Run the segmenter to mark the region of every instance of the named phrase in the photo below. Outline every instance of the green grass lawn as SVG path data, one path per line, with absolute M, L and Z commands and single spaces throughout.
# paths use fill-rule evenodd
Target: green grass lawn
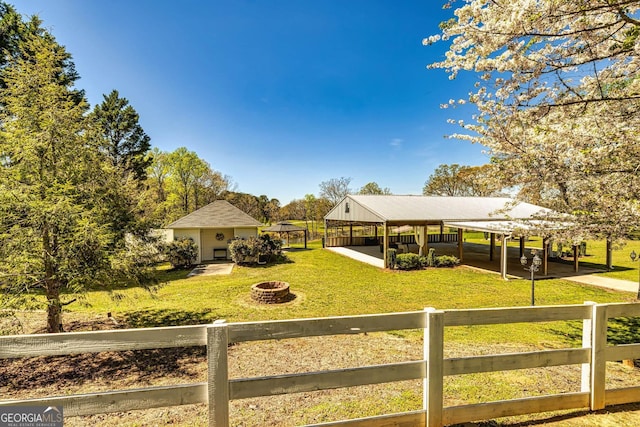
M 96 290 L 89 292 L 81 302 L 66 307 L 76 316 L 101 317 L 108 313 L 132 327 L 147 327 L 209 323 L 217 319 L 225 319 L 230 322 L 289 319 L 421 310 L 426 307 L 449 309 L 512 306 L 528 306 L 530 299 L 530 282 L 526 280 L 502 280 L 499 276 L 462 267 L 451 269 L 432 269 L 408 272 L 382 270 L 333 253 L 320 247 L 320 242 L 313 241 L 309 250 L 295 250 L 287 253 L 289 262 L 269 266 L 249 267 L 236 266 L 230 275 L 186 278 L 188 271 L 160 270 L 162 282 L 153 292 L 137 287 L 119 289 L 111 292 Z M 517 349 L 576 347 L 581 345 L 582 321 L 536 323 L 446 328 L 445 349 L 453 347 L 467 351 L 485 350 L 492 351 L 510 345 Z M 518 371 L 507 371 L 490 375 L 465 375 L 448 380 L 444 392 L 456 402 L 488 401 L 516 397 L 527 387 L 523 382 L 541 375 L 554 376 L 553 372 L 529 374 Z M 606 290 L 556 279 L 536 281 L 536 301 L 538 305 L 577 304 L 587 301 L 602 303 L 633 301 L 634 294 Z M 271 280 L 288 281 L 296 299 L 290 303 L 270 306 L 258 305 L 249 300 L 251 284 Z M 381 404 L 372 398 L 356 408 L 320 406 L 314 410 L 338 419 L 374 415 Z M 412 390 L 398 395 L 392 406 L 395 411 L 421 408 L 421 395 Z M 412 345 L 422 346 L 423 332 L 419 330 L 391 332 L 392 336 L 403 338 Z M 617 328 L 625 338 L 636 337 L 638 328 L 622 319 Z
M 634 263 L 628 254 L 633 250 L 640 255 L 640 241 L 632 240 L 628 240 L 622 244 L 614 245 L 612 253 L 612 262 L 614 270 L 597 274 L 603 276 L 626 280 L 639 281 L 639 263 L 637 259 Z M 587 240 L 587 257 L 580 257 L 580 265 L 602 269 L 606 269 L 606 242 L 603 240 Z M 488 241 L 484 239 L 483 233 L 477 232 L 465 232 L 464 237 L 467 242 L 479 243 L 489 245 Z M 526 243 L 526 247 L 542 248 L 542 239 L 539 237 L 532 237 Z M 519 240 L 510 240 L 508 244 L 511 247 L 519 247 Z M 500 241 L 496 238 L 496 246 L 500 247 Z
M 275 265 L 255 267 L 236 266 L 231 275 L 186 278 L 188 271 L 166 271 L 162 273 L 163 282 L 153 293 L 141 288 L 120 289 L 110 292 L 97 290 L 89 292 L 82 304 L 72 304 L 68 309 L 94 315 L 110 312 L 117 318 L 124 319 L 133 327 L 145 327 L 207 323 L 217 319 L 225 319 L 229 322 L 321 317 L 421 310 L 426 307 L 445 309 L 511 306 L 528 306 L 530 299 L 530 282 L 526 280 L 503 281 L 496 274 L 487 274 L 462 267 L 454 269 L 432 269 L 408 272 L 382 270 L 319 248 L 319 242 L 312 242 L 311 249 L 287 252 L 290 262 Z M 500 342 L 518 333 L 523 334 L 516 339 L 529 343 L 544 341 L 565 341 L 571 334 L 570 327 L 565 324 L 552 326 L 541 325 L 516 325 L 482 328 L 452 328 L 451 336 L 458 341 Z M 620 293 L 560 280 L 541 280 L 536 283 L 536 299 L 538 305 L 574 304 L 586 301 L 607 302 L 632 301 L 634 294 Z M 292 302 L 284 305 L 258 306 L 250 300 L 250 286 L 255 283 L 270 280 L 287 281 L 297 298 Z

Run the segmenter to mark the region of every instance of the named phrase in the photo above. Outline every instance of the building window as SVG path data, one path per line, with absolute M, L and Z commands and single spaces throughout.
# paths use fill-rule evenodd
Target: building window
M 349 202 L 346 202 L 345 205 L 345 213 L 349 213 L 350 211 L 350 209 Z

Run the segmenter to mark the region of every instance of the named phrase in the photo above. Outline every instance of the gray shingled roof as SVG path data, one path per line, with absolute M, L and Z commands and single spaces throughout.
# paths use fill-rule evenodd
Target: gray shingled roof
M 185 228 L 220 228 L 243 227 L 257 227 L 263 224 L 231 204 L 225 200 L 217 200 L 181 218 L 165 227 L 170 229 Z

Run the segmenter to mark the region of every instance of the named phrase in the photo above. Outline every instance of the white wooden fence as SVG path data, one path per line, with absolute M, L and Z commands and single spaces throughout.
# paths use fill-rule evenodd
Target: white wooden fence
M 611 345 L 607 344 L 607 325 L 610 318 L 640 316 L 640 303 L 604 304 L 586 303 L 582 305 L 455 310 L 439 311 L 431 308 L 418 312 L 278 321 L 239 323 L 216 322 L 210 325 L 0 337 L 0 359 L 113 351 L 195 346 L 208 346 L 208 383 L 202 383 L 24 400 L 0 400 L 0 406 L 21 405 L 63 405 L 65 416 L 75 416 L 201 403 L 209 404 L 209 426 L 229 426 L 229 400 L 419 379 L 424 380 L 424 403 L 423 410 L 323 424 L 353 426 L 436 426 L 515 415 L 559 410 L 578 409 L 600 410 L 606 406 L 640 401 L 640 387 L 617 389 L 605 389 L 606 361 L 640 358 L 640 344 Z M 250 341 L 413 329 L 423 329 L 425 334 L 424 360 L 319 372 L 236 379 L 228 379 L 227 350 L 229 344 Z M 455 326 L 583 320 L 583 347 L 508 354 L 489 355 L 444 359 L 443 352 L 445 327 Z M 582 366 L 582 386 L 580 392 L 576 392 L 449 407 L 443 406 L 443 377 L 456 375 L 577 364 Z

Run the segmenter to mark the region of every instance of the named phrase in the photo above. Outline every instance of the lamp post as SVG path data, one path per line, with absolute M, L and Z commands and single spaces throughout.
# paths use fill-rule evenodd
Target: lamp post
M 527 266 L 528 260 L 524 254 L 520 259 L 520 261 L 525 270 L 531 272 L 531 305 L 534 306 L 535 304 L 535 284 L 534 273 L 538 271 L 540 266 L 542 262 L 541 258 L 537 255 L 537 251 L 532 249 L 531 253 L 533 257 L 529 266 Z
M 640 257 L 636 254 L 634 250 L 632 250 L 631 254 L 630 252 L 630 257 L 633 263 L 634 262 L 637 260 L 640 261 Z M 637 295 L 636 299 L 639 300 L 640 300 L 640 266 L 639 269 L 639 286 Z

